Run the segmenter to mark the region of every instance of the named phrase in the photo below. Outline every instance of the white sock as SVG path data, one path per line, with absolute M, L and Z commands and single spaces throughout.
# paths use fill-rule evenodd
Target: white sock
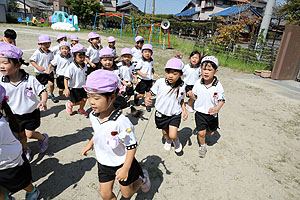
M 201 144 L 200 147 L 206 147 L 206 144 Z

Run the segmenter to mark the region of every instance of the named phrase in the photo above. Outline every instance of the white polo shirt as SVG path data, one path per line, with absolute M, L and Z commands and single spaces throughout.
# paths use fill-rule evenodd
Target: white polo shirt
M 87 68 L 84 62 L 84 66 L 82 69 L 74 60 L 68 67 L 65 71 L 65 75 L 64 75 L 68 80 L 69 89 L 70 88 L 82 88 L 84 84 L 85 86 L 86 80 L 86 74 Z
M 44 68 L 45 70 L 45 71 L 42 72 L 38 70 L 38 69 L 34 67 L 34 71 L 37 73 L 42 73 L 42 74 L 46 73 L 46 70 L 47 70 L 50 63 L 53 59 L 54 57 L 51 51 L 49 49 L 48 53 L 46 53 L 40 48 L 36 50 L 30 58 L 30 62 L 34 61 L 36 64 Z M 50 70 L 53 71 L 53 69 Z
M 114 48 L 110 48 L 108 45 L 108 49 L 109 47 L 112 51 L 114 56 L 116 55 L 116 47 Z
M 133 62 L 136 62 L 140 59 L 142 59 L 142 50 L 137 48 L 136 46 L 131 49 L 131 50 L 133 58 L 132 59 Z
M 203 78 L 196 81 L 196 82 L 192 90 L 192 91 L 197 97 L 194 104 L 194 109 L 199 112 L 206 114 L 208 114 L 208 110 L 213 107 L 217 106 L 219 101 L 224 101 L 224 103 L 226 99 L 224 94 L 224 90 L 221 84 L 218 80 L 216 76 L 211 86 L 207 88 L 205 84 L 204 85 L 204 80 Z
M 7 76 L 3 76 L 0 83 L 6 90 L 6 95 L 9 97 L 8 104 L 14 114 L 22 115 L 24 114 L 31 113 L 36 109 L 40 101 L 36 97 L 41 94 L 44 90 L 45 92 L 45 87 L 33 76 L 27 73 L 22 69 L 19 70 L 22 75 L 20 82 L 16 85 L 13 85 L 10 81 L 9 77 Z
M 143 59 L 138 60 L 137 64 L 135 68 L 135 70 L 139 70 L 143 73 L 147 73 L 147 76 L 145 77 L 140 76 L 137 72 L 137 75 L 139 79 L 147 80 L 151 80 L 153 79 L 153 75 L 152 71 L 154 63 L 152 58 L 150 58 L 150 62 L 148 61 L 143 57 L 141 58 Z
M 0 170 L 2 170 L 15 167 L 23 164 L 22 153 L 22 146 L 20 142 L 14 136 L 8 124 L 0 112 Z
M 54 66 L 56 66 L 56 75 L 60 76 L 64 76 L 66 68 L 73 62 L 73 56 L 72 58 L 71 54 L 68 54 L 67 58 L 66 58 L 61 54 L 57 54 L 53 57 L 55 58 L 51 61 L 51 65 Z
M 59 46 L 59 44 L 55 46 L 50 49 L 52 51 L 53 55 L 54 56 L 60 53 Z
M 95 112 L 91 112 L 89 116 L 94 130 L 94 135 L 93 139 L 95 152 L 96 154 L 96 158 L 99 163 L 103 165 L 110 166 L 118 166 L 124 163 L 126 158 L 126 154 L 127 150 L 133 149 L 137 147 L 137 141 L 136 137 L 134 133 L 134 128 L 132 124 L 129 119 L 122 114 L 121 110 L 115 110 L 111 115 L 107 121 L 101 122 L 100 121 L 97 114 Z M 107 141 L 124 133 L 125 133 L 125 137 L 121 140 L 120 139 L 117 147 L 113 148 L 108 145 Z M 117 134 L 113 136 L 112 132 Z
M 85 55 L 87 56 L 92 63 L 99 63 L 100 55 L 101 46 L 100 48 L 100 45 L 98 49 L 97 49 L 92 45 L 90 45 L 87 49 L 87 51 Z
M 193 68 L 190 63 L 184 66 L 182 72 L 183 70 L 183 75 L 185 84 L 188 85 L 194 85 L 195 83 L 199 78 L 201 74 L 201 67 Z
M 152 95 L 156 95 L 155 108 L 161 113 L 168 116 L 179 115 L 182 111 L 182 109 L 180 103 L 185 97 L 185 86 L 184 82 L 180 79 L 179 81 L 179 86 L 180 84 L 178 95 L 177 93 L 177 89 L 170 91 L 173 87 L 168 81 L 166 78 L 160 78 L 160 79 L 156 81 L 154 85 L 151 88 L 150 92 Z
M 134 77 L 135 72 L 135 68 L 133 64 L 131 63 L 130 62 L 130 66 L 127 66 L 124 62 L 120 62 L 118 63 L 120 74 L 120 75 L 121 80 L 124 80 L 128 82 L 132 82 Z

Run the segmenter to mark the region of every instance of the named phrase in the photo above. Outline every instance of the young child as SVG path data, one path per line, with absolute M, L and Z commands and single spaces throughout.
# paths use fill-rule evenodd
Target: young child
M 86 62 L 88 63 L 87 66 L 87 75 L 88 75 L 92 72 L 98 69 L 100 69 L 99 56 L 100 50 L 102 49 L 100 45 L 101 40 L 100 35 L 95 32 L 92 32 L 88 34 L 88 41 L 91 45 L 88 48 L 86 54 Z
M 182 151 L 182 146 L 177 135 L 177 131 L 179 127 L 181 120 L 181 112 L 182 114 L 183 120 L 187 120 L 187 114 L 184 102 L 185 92 L 185 83 L 181 80 L 183 64 L 181 60 L 177 58 L 171 58 L 167 63 L 165 67 L 166 78 L 162 78 L 156 81 L 152 87 L 150 91 L 146 96 L 145 101 L 146 106 L 150 106 L 152 103 L 152 95 L 157 95 L 155 105 L 156 109 L 155 118 L 155 122 L 158 129 L 162 129 L 162 133 L 166 139 L 166 141 L 164 145 L 164 149 L 168 151 L 171 149 L 172 142 L 173 142 L 175 150 L 178 153 Z
M 121 57 L 122 61 L 119 63 L 118 64 L 120 74 L 120 78 L 122 82 L 123 85 L 126 86 L 126 95 L 128 96 L 129 100 L 131 96 L 134 95 L 133 82 L 133 80 L 134 78 L 136 83 L 137 81 L 137 77 L 135 72 L 135 68 L 131 61 L 132 57 L 132 53 L 130 49 L 128 48 L 123 48 L 121 52 Z
M 70 97 L 70 101 L 66 103 L 66 110 L 69 115 L 72 115 L 73 111 L 72 110 L 73 106 L 79 105 L 78 113 L 87 116 L 88 114 L 84 109 L 84 107 L 86 103 L 87 98 L 86 93 L 83 87 L 86 81 L 86 73 L 87 69 L 84 61 L 86 57 L 85 52 L 87 51 L 85 47 L 78 43 L 72 49 L 74 60 L 67 68 L 65 71 L 65 78 L 64 82 L 65 88 L 65 95 L 66 97 Z
M 107 39 L 108 45 L 108 47 L 112 49 L 114 57 L 115 55 L 116 57 L 116 50 L 115 43 L 116 39 L 112 36 L 109 36 Z
M 78 43 L 79 43 L 79 39 L 78 36 L 74 35 L 71 35 L 70 39 L 71 43 L 71 46 L 70 44 L 71 48 Z
M 21 127 L 21 132 L 25 132 L 27 138 L 36 139 L 39 141 L 39 152 L 41 153 L 45 152 L 48 147 L 48 134 L 42 134 L 36 130 L 40 125 L 40 112 L 39 108 L 46 110 L 47 94 L 45 87 L 34 77 L 26 72 L 20 68 L 23 62 L 22 58 L 23 52 L 18 47 L 8 44 L 2 42 L 0 45 L 0 68 L 3 75 L 0 84 L 5 88 L 7 95 L 9 99 L 8 103 L 14 115 Z M 30 159 L 30 149 L 27 147 L 24 152 L 29 161 Z M 36 96 L 41 96 L 41 101 L 38 100 Z M 24 137 L 25 142 L 21 142 L 26 144 L 26 138 Z
M 159 76 L 156 73 L 153 67 L 153 60 L 151 56 L 153 55 L 153 48 L 151 44 L 144 44 L 142 48 L 142 59 L 139 60 L 135 68 L 138 77 L 138 81 L 136 87 L 136 91 L 140 94 L 135 95 L 134 98 L 134 102 L 137 106 L 138 105 L 139 99 L 144 97 L 146 91 L 146 94 L 149 93 L 150 89 L 152 86 L 153 78 L 153 74 L 158 80 Z M 146 109 L 149 113 L 151 111 L 150 107 L 146 107 Z
M 49 65 L 48 72 L 49 74 L 50 72 L 52 67 L 56 69 L 56 82 L 57 86 L 59 89 L 59 96 L 62 96 L 65 88 L 64 83 L 64 79 L 65 71 L 68 67 L 73 61 L 73 57 L 70 53 L 70 46 L 68 42 L 62 41 L 59 45 L 60 54 L 56 54 L 51 62 L 51 65 Z
M 57 36 L 57 40 L 56 40 L 58 44 L 52 48 L 51 49 L 51 50 L 53 54 L 54 57 L 55 55 L 60 53 L 59 46 L 60 43 L 63 42 L 67 42 L 67 38 L 66 34 L 60 34 Z
M 136 64 L 138 61 L 138 60 L 142 58 L 142 47 L 144 43 L 144 38 L 140 36 L 137 36 L 135 39 L 136 44 L 135 47 L 134 47 L 131 49 L 133 57 L 132 60 L 132 61 L 136 66 Z
M 2 37 L 0 41 L 2 41 L 6 43 L 16 45 L 16 41 L 17 35 L 15 31 L 11 29 L 8 29 L 4 31 L 4 36 Z
M 200 65 L 201 57 L 200 53 L 196 50 L 192 52 L 189 57 L 190 63 L 184 66 L 183 71 L 184 83 L 185 81 L 186 87 L 186 91 L 188 98 L 189 96 L 188 104 L 186 105 L 186 109 L 190 112 L 194 112 L 193 108 L 192 107 L 192 103 L 193 103 L 195 99 L 194 99 L 192 94 L 192 89 L 195 83 L 199 78 L 201 74 L 201 69 Z
M 100 55 L 99 53 L 100 61 L 100 67 L 104 69 L 104 70 L 108 70 L 114 72 L 120 80 L 120 74 L 118 66 L 114 63 L 114 59 L 115 57 L 111 48 L 105 47 L 104 48 L 100 50 Z
M 3 115 L 4 113 L 0 111 L 0 175 L 0 199 L 12 199 L 12 197 L 8 194 L 3 193 L 1 187 L 6 189 L 11 193 L 19 192 L 17 191 L 24 189 L 26 193 L 25 199 L 37 200 L 40 192 L 37 188 L 33 186 L 32 182 L 31 169 L 29 162 L 26 157 L 22 152 L 22 146 L 18 140 L 14 136 L 12 131 L 20 132 L 20 127 L 11 110 L 9 106 L 6 101 L 9 99 L 6 95 L 5 89 L 0 85 L 0 109 L 4 111 L 9 123 L 9 125 L 6 121 Z
M 49 50 L 51 43 L 50 37 L 47 35 L 40 35 L 38 41 L 38 45 L 40 45 L 40 48 L 36 50 L 30 58 L 30 63 L 34 66 L 34 70 L 36 73 L 36 77 L 39 82 L 44 86 L 48 84 L 49 86 L 49 98 L 55 103 L 59 102 L 59 100 L 55 97 L 53 93 L 54 91 L 54 76 L 53 69 L 51 69 L 50 74 L 48 70 L 47 70 L 50 64 L 54 57 L 51 51 Z
M 110 71 L 106 70 L 98 70 L 93 72 L 87 77 L 87 81 L 84 87 L 88 94 L 88 101 L 94 111 L 89 114 L 94 131 L 94 135 L 87 145 L 81 151 L 82 155 L 87 156 L 87 152 L 92 149 L 94 149 L 96 154 L 96 158 L 98 162 L 98 176 L 100 187 L 100 194 L 103 199 L 117 199 L 113 191 L 113 186 L 116 178 L 119 182 L 121 192 L 124 198 L 130 198 L 141 186 L 142 192 L 149 192 L 151 185 L 147 170 L 141 168 L 134 156 L 136 151 L 137 141 L 134 131 L 134 127 L 128 118 L 124 116 L 120 110 L 114 106 L 114 101 L 116 100 L 118 91 L 118 77 Z
M 196 111 L 195 115 L 196 127 L 200 144 L 199 157 L 204 158 L 207 151 L 205 140 L 205 135 L 208 134 L 212 135 L 216 131 L 218 127 L 218 113 L 221 108 L 225 102 L 224 90 L 221 84 L 215 75 L 217 71 L 218 67 L 218 59 L 213 56 L 206 56 L 201 60 L 201 65 L 202 79 L 197 80 L 192 90 L 192 93 L 196 98 L 194 106 Z

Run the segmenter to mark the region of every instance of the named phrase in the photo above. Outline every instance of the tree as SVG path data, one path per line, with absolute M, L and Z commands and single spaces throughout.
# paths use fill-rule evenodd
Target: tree
M 283 4 L 280 6 L 280 10 L 285 18 L 286 19 L 287 19 L 290 24 L 299 25 L 300 25 L 300 1 L 298 0 L 286 0 L 285 4 Z
M 9 0 L 8 5 L 8 11 L 11 12 L 17 12 L 18 11 L 17 4 L 15 0 Z
M 91 0 L 66 0 L 65 2 L 67 3 L 70 8 L 72 14 L 77 15 L 79 19 L 79 22 L 83 23 L 85 25 L 90 25 L 94 22 L 95 14 L 97 13 L 104 12 L 104 9 L 102 5 L 100 5 L 99 1 Z

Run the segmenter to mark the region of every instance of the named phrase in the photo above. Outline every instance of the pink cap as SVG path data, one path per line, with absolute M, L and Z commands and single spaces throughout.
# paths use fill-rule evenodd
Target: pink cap
M 86 85 L 83 86 L 87 93 L 97 93 L 101 94 L 109 92 L 112 92 L 116 90 L 118 86 L 119 79 L 118 78 L 113 72 L 106 70 L 99 69 L 91 73 L 87 78 Z
M 123 48 L 121 51 L 121 56 L 127 54 L 132 55 L 131 49 L 129 48 Z
M 9 58 L 20 59 L 22 57 L 23 53 L 21 49 L 11 44 L 8 44 L 4 42 L 0 42 L 0 57 L 5 58 Z
M 8 97 L 6 96 L 6 92 L 5 88 L 1 85 L 0 86 L 0 104 L 2 104 L 3 100 L 4 100 L 8 101 Z
M 208 61 L 214 63 L 217 67 L 218 68 L 219 67 L 219 63 L 217 58 L 214 56 L 205 56 L 201 61 L 201 65 L 203 62 L 207 62 Z
M 39 36 L 38 43 L 46 43 L 51 42 L 51 40 L 49 36 L 47 35 L 42 34 L 42 35 Z
M 57 41 L 63 38 L 67 38 L 66 34 L 60 34 L 57 36 L 57 40 L 55 41 Z
M 135 42 L 144 41 L 144 38 L 142 36 L 138 36 L 135 38 Z
M 115 55 L 113 53 L 112 49 L 107 47 L 104 47 L 104 48 L 100 50 L 100 58 L 109 57 L 115 57 Z
M 142 51 L 147 49 L 153 51 L 153 48 L 151 44 L 144 44 L 142 47 Z
M 183 68 L 183 64 L 181 60 L 182 59 L 176 58 L 172 58 L 168 60 L 165 67 L 163 68 L 168 69 L 180 70 L 180 72 Z
M 109 42 L 115 42 L 116 40 L 113 36 L 109 36 L 107 39 L 107 42 L 111 43 Z
M 100 35 L 95 32 L 90 32 L 88 35 L 88 40 L 91 39 L 95 38 L 99 38 L 99 40 L 101 40 Z
M 77 41 L 79 41 L 79 38 L 75 35 L 71 35 L 70 40 Z
M 59 48 L 63 46 L 66 46 L 70 48 L 70 44 L 68 42 L 64 41 L 60 43 L 59 44 Z
M 84 46 L 78 43 L 76 44 L 72 47 L 72 53 L 81 52 L 86 52 L 87 50 Z

